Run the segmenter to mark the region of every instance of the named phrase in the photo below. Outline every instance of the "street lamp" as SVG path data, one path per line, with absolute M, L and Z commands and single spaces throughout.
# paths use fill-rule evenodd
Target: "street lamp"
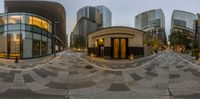
M 56 27 L 59 22 L 57 21 L 54 22 L 54 26 L 53 39 L 53 45 L 54 57 L 56 57 L 56 47 L 55 49 L 56 46 L 56 42 L 55 44 L 56 38 Z

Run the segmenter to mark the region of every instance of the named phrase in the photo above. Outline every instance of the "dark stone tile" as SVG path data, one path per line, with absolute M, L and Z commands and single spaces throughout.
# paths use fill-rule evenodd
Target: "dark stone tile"
M 120 71 L 112 71 L 106 70 L 105 73 L 118 75 L 122 75 L 122 72 Z
M 169 69 L 169 66 L 164 66 L 166 67 L 161 67 L 164 69 Z
M 5 66 L 5 64 L 1 63 L 0 62 L 0 66 Z
M 197 94 L 185 95 L 180 95 L 174 96 L 175 98 L 188 99 L 199 99 L 200 97 L 200 93 L 195 93 Z
M 152 65 L 146 68 L 145 69 L 145 70 L 150 71 L 152 71 L 155 67 L 155 65 Z
M 90 87 L 96 85 L 94 84 L 97 84 L 92 81 L 84 81 L 84 82 L 70 83 L 63 83 L 53 82 L 49 82 L 46 86 L 50 88 L 61 89 L 78 89 Z
M 12 65 L 8 65 L 8 68 L 15 69 L 16 69 L 16 66 Z
M 46 78 L 48 76 L 56 77 L 58 75 L 57 72 L 52 72 L 45 69 L 33 69 L 33 71 L 43 78 Z
M 65 96 L 53 95 L 49 95 L 39 94 L 30 90 L 26 89 L 8 89 L 8 90 L 2 93 L 0 93 L 0 95 L 1 99 L 6 98 L 16 98 L 20 99 L 29 98 L 35 98 L 33 99 L 38 98 L 44 98 L 42 99 L 46 98 L 50 98 L 48 99 L 55 98 L 62 98 Z
M 32 76 L 28 74 L 24 74 L 23 77 L 25 83 L 35 82 L 33 81 L 35 81 Z
M 178 66 L 175 67 L 177 68 L 183 68 L 185 66 L 180 65 Z
M 67 65 L 64 63 L 58 63 L 61 65 Z
M 121 84 L 112 84 L 108 90 L 109 91 L 130 91 L 130 89 L 123 83 Z
M 184 69 L 184 72 L 187 72 L 192 70 L 192 68 L 188 68 Z
M 171 79 L 180 78 L 181 77 L 180 74 L 169 74 L 169 78 Z
M 21 73 L 21 71 L 10 71 L 9 73 L 5 73 L 1 72 L 0 75 L 1 79 L 2 78 L 4 79 L 1 81 L 6 82 L 12 82 L 10 83 L 14 82 L 14 78 L 16 73 Z
M 152 72 L 146 72 L 146 74 L 151 76 L 156 77 L 158 76 L 158 73 Z
M 69 71 L 69 75 L 78 74 L 80 73 L 77 71 Z
M 94 73 L 98 71 L 96 69 L 92 69 L 94 70 L 90 71 L 90 73 Z
M 191 69 L 190 71 L 192 74 L 193 75 L 199 77 L 200 77 L 200 72 L 199 71 L 195 69 Z
M 132 78 L 136 81 L 140 81 L 138 80 L 144 79 L 135 73 L 131 73 L 133 74 L 130 74 Z

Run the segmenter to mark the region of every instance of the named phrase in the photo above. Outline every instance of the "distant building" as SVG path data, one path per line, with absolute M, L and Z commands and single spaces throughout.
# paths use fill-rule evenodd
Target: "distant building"
M 197 15 L 194 14 L 189 12 L 177 10 L 174 10 L 172 15 L 171 22 L 171 33 L 182 33 L 184 35 L 185 39 L 185 48 L 184 48 L 185 50 L 192 49 L 193 43 L 193 42 L 195 39 L 195 20 L 197 19 Z
M 73 30 L 72 34 L 71 35 L 72 38 L 69 40 L 73 43 L 71 43 L 71 47 L 72 47 L 76 50 L 81 50 L 85 51 L 87 47 L 87 37 L 88 33 L 94 32 L 95 31 L 101 28 L 110 27 L 111 25 L 111 19 L 112 15 L 109 9 L 104 6 L 90 7 L 92 6 L 88 6 L 81 8 L 77 13 L 77 23 Z
M 196 14 L 198 15 L 198 18 L 195 23 L 195 29 L 196 35 L 197 45 L 198 43 L 197 47 L 200 48 L 200 14 Z
M 135 18 L 135 27 L 138 29 L 140 29 L 146 32 L 144 36 L 145 44 L 145 46 L 152 44 L 153 40 L 154 41 L 158 42 L 159 46 L 159 47 L 163 47 L 163 46 L 167 45 L 167 40 L 165 30 L 165 17 L 163 12 L 162 9 L 156 9 L 152 10 L 146 11 L 142 13 L 137 15 Z

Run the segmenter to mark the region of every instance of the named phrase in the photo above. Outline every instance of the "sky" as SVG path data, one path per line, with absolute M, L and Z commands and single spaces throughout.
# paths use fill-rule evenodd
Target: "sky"
M 112 26 L 125 26 L 134 27 L 134 20 L 136 15 L 149 10 L 153 9 L 157 9 L 161 8 L 163 11 L 165 15 L 166 31 L 167 34 L 169 35 L 171 23 L 171 17 L 173 10 L 181 10 L 191 12 L 195 14 L 198 13 L 200 13 L 200 0 L 46 0 L 49 1 L 55 1 L 60 3 L 65 7 L 67 20 L 67 33 L 69 37 L 73 29 L 76 24 L 76 14 L 79 9 L 85 6 L 94 6 L 101 5 L 105 6 L 110 9 L 110 10 L 112 13 Z M 2 1 L 4 0 L 0 0 L 0 11 L 1 11 L 3 6 L 1 6 L 3 2 Z
M 73 29 L 76 24 L 76 14 L 79 9 L 85 6 L 92 6 L 103 5 L 109 8 L 112 13 L 112 26 L 125 26 L 134 27 L 134 23 L 135 17 L 136 15 L 148 10 L 161 8 L 163 11 L 165 15 L 166 31 L 167 34 L 169 35 L 171 24 L 171 17 L 173 10 L 181 10 L 191 12 L 195 14 L 198 13 L 200 13 L 200 0 L 55 0 L 59 2 L 60 2 L 65 6 L 67 17 L 67 32 L 69 36 Z

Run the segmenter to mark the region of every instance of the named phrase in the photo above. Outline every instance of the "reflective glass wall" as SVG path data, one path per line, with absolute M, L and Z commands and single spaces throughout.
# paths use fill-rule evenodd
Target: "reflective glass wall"
M 16 56 L 22 58 L 30 58 L 44 56 L 52 53 L 52 22 L 43 17 L 34 14 L 28 13 L 9 13 L 5 14 L 1 14 L 0 17 L 0 41 L 1 39 L 0 46 L 0 57 L 3 58 L 15 58 Z

